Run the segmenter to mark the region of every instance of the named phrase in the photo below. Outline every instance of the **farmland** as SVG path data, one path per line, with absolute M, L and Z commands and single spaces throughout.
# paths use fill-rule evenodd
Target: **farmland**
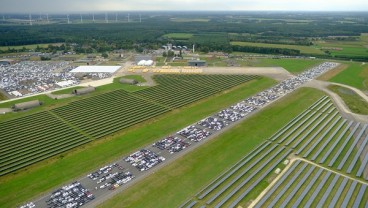
M 260 43 L 246 42 L 237 42 L 233 41 L 235 42 L 231 42 L 231 45 L 248 46 L 258 47 L 271 48 L 285 48 L 289 49 L 300 50 L 301 53 L 306 54 L 325 54 L 320 50 L 312 46 L 305 46 L 295 45 L 277 44 Z
M 147 144 L 152 142 L 156 139 L 175 131 L 207 115 L 215 112 L 239 100 L 239 95 L 248 96 L 268 87 L 275 83 L 267 78 L 263 78 L 258 81 L 254 80 L 246 83 L 228 92 L 219 94 L 205 100 L 179 110 L 172 111 L 164 115 L 136 126 L 128 128 L 116 136 L 110 137 L 106 140 L 96 140 L 83 147 L 69 153 L 61 155 L 60 159 L 56 158 L 47 163 L 43 163 L 39 166 L 32 167 L 25 171 L 20 172 L 15 175 L 7 175 L 1 183 L 2 188 L 0 191 L 7 191 L 0 194 L 7 197 L 2 197 L 0 203 L 6 206 L 14 206 L 20 201 L 24 201 L 63 183 L 71 178 L 77 177 L 89 170 L 92 170 L 117 158 L 120 158 L 121 154 L 126 154 Z M 94 163 L 90 163 L 86 158 L 93 158 Z M 25 187 L 32 187 L 32 189 Z

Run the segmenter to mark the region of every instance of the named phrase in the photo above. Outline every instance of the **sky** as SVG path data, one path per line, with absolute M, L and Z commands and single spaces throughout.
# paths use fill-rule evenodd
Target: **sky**
M 76 12 L 101 11 L 151 11 L 159 10 L 176 11 L 194 11 L 198 10 L 213 11 L 237 11 L 241 10 L 248 11 L 260 10 L 269 11 L 368 11 L 368 0 L 287 0 L 201 0 L 60 0 L 0 0 L 0 13 L 38 13 L 42 12 L 53 13 Z

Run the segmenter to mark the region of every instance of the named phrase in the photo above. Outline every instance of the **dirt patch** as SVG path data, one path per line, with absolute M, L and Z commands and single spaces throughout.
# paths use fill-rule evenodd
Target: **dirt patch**
M 339 66 L 331 70 L 330 70 L 327 72 L 318 77 L 317 80 L 327 81 L 329 80 L 347 68 L 348 66 L 344 64 L 343 64 Z

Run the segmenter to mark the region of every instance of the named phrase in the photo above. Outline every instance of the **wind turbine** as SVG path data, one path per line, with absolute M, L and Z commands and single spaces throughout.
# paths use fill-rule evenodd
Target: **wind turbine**
M 116 23 L 118 20 L 118 14 L 116 12 L 115 18 L 116 16 L 115 21 Z
M 32 27 L 32 17 L 30 13 L 29 16 L 29 22 L 31 23 L 29 23 Z
M 105 15 L 105 22 L 108 23 L 108 16 L 106 12 Z
M 93 23 L 95 23 L 95 18 L 93 13 Z
M 46 14 L 47 20 L 48 24 L 49 22 L 49 18 L 48 14 Z
M 128 12 L 127 19 L 128 17 L 128 22 L 130 22 L 130 14 Z
M 70 24 L 69 14 L 67 14 L 67 23 Z
M 142 14 L 139 14 L 140 22 L 141 23 L 142 22 L 141 15 Z
M 82 14 L 80 14 L 81 23 L 83 23 L 83 21 Z

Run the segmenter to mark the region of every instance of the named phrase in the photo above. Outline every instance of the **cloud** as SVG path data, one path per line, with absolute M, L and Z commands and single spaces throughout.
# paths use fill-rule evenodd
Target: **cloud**
M 327 11 L 337 11 L 341 10 L 350 11 L 355 11 L 368 10 L 368 1 L 364 0 L 355 0 L 351 1 L 339 0 L 326 0 L 322 1 L 318 0 L 280 0 L 276 1 L 272 0 L 265 0 L 261 1 L 251 0 L 230 0 L 226 1 L 222 0 L 149 0 L 151 1 L 143 0 L 65 0 L 61 1 L 41 0 L 1 0 L 0 5 L 0 12 L 15 12 L 30 13 L 49 12 L 47 13 L 57 12 L 104 11 L 151 10 L 174 10 L 178 11 L 185 10 L 193 11 L 200 10 L 219 10 L 223 11 L 232 10 L 281 10 L 304 11 L 308 10 Z

